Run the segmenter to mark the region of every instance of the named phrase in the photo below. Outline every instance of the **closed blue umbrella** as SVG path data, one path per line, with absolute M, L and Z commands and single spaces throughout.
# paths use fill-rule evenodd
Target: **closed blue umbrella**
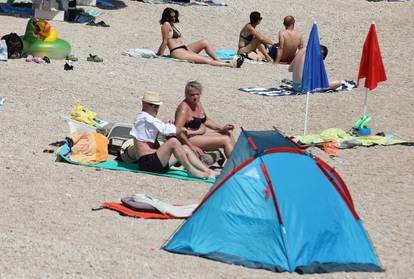
M 317 24 L 314 22 L 312 29 L 310 33 L 306 50 L 306 53 L 301 83 L 302 87 L 302 91 L 307 92 L 306 103 L 305 119 L 304 132 L 304 137 L 306 136 L 307 124 L 308 113 L 309 99 L 309 94 L 314 92 L 323 91 L 329 88 L 329 83 L 326 72 L 320 47 Z

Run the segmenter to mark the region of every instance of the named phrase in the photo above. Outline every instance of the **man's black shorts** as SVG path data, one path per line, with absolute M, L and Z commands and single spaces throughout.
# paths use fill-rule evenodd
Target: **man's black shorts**
M 140 157 L 137 162 L 139 166 L 139 170 L 151 172 L 160 173 L 164 173 L 168 172 L 169 168 L 169 166 L 168 165 L 164 167 L 158 157 L 156 153 L 151 153 L 153 154 L 148 154 Z

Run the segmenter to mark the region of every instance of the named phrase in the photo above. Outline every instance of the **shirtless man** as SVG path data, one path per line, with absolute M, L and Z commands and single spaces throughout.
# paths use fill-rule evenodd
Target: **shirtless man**
M 169 170 L 169 166 L 174 164 L 178 161 L 194 176 L 204 178 L 215 176 L 219 174 L 205 166 L 193 152 L 187 146 L 183 146 L 175 137 L 170 138 L 161 146 L 157 140 L 158 133 L 168 136 L 172 136 L 187 132 L 186 128 L 179 128 L 172 124 L 170 120 L 162 121 L 156 118 L 159 108 L 162 103 L 158 93 L 149 91 L 145 93 L 142 98 L 142 111 L 138 113 L 134 124 L 130 133 L 134 138 L 134 145 L 140 170 L 159 173 L 165 173 Z
M 274 64 L 277 64 L 282 62 L 289 63 L 295 58 L 297 51 L 303 48 L 303 38 L 302 34 L 294 29 L 295 20 L 293 16 L 285 16 L 283 23 L 286 29 L 279 32 L 279 41 L 277 45 Z
M 294 91 L 299 92 L 303 91 L 302 90 L 301 85 L 302 80 L 302 76 L 305 60 L 306 54 L 306 50 L 307 49 L 303 48 L 298 51 L 298 52 L 292 62 L 289 66 L 288 71 L 292 72 L 292 76 L 293 84 L 292 86 Z M 341 82 L 339 81 L 329 81 L 329 89 L 333 89 L 334 90 L 341 86 Z M 324 61 L 328 53 L 328 50 L 326 46 L 322 45 L 320 45 L 321 53 Z
M 260 23 L 262 19 L 261 14 L 255 11 L 250 14 L 250 22 L 245 25 L 240 32 L 239 38 L 238 53 L 246 56 L 251 59 L 256 60 L 265 60 L 268 62 L 273 62 L 273 60 L 269 55 L 267 50 L 268 46 L 273 45 L 273 42 L 265 37 L 255 29 Z

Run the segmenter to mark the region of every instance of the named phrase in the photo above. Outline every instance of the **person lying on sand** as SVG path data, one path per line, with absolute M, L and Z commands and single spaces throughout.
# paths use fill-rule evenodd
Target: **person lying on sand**
M 185 87 L 185 98 L 178 106 L 175 113 L 175 125 L 179 128 L 185 128 L 189 131 L 182 137 L 182 141 L 195 153 L 200 156 L 202 154 L 206 151 L 215 151 L 223 148 L 226 157 L 229 157 L 235 144 L 235 140 L 233 134 L 234 125 L 232 124 L 219 125 L 214 120 L 207 116 L 200 100 L 202 92 L 202 85 L 196 81 L 189 81 Z M 213 130 L 208 132 L 207 129 Z
M 277 64 L 282 62 L 286 63 L 290 63 L 295 57 L 297 51 L 303 48 L 303 36 L 301 33 L 294 29 L 295 20 L 293 16 L 285 16 L 283 23 L 286 29 L 279 32 L 279 41 L 276 46 L 273 50 L 269 50 L 274 59 L 274 63 Z
M 142 99 L 142 111 L 137 114 L 136 119 L 130 133 L 134 138 L 134 146 L 137 154 L 140 170 L 159 173 L 166 173 L 171 165 L 174 165 L 177 161 L 181 163 L 186 170 L 193 176 L 203 178 L 214 177 L 219 174 L 204 165 L 188 146 L 182 145 L 176 137 L 172 137 L 166 140 L 161 146 L 157 140 L 158 133 L 167 136 L 174 136 L 180 134 L 187 134 L 187 128 L 179 128 L 172 124 L 170 120 L 162 121 L 156 118 L 159 108 L 162 103 L 160 98 L 159 93 L 150 91 L 145 93 Z
M 303 49 L 299 50 L 291 64 L 289 66 L 288 71 L 293 73 L 292 74 L 293 86 L 293 90 L 298 92 L 302 91 L 301 85 L 302 79 L 302 75 L 305 61 L 306 53 L 306 48 L 301 48 Z M 341 86 L 341 82 L 336 80 L 334 81 L 329 80 L 329 89 L 333 89 L 334 90 Z M 322 56 L 324 61 L 328 53 L 328 50 L 326 46 L 322 45 L 320 45 L 321 55 L 322 53 Z
M 204 39 L 195 42 L 187 45 L 184 44 L 182 40 L 182 35 L 176 26 L 176 23 L 179 23 L 179 13 L 177 10 L 170 8 L 165 8 L 160 21 L 161 26 L 162 42 L 156 55 L 163 56 L 167 47 L 169 48 L 171 57 L 178 59 L 186 60 L 192 62 L 199 64 L 208 64 L 214 66 L 218 66 L 234 68 L 239 68 L 243 63 L 243 59 L 242 57 L 235 61 L 223 61 L 219 59 L 214 48 L 208 40 Z M 209 58 L 199 54 L 199 53 L 204 50 L 209 56 Z
M 255 11 L 250 14 L 250 22 L 245 25 L 240 32 L 239 38 L 238 53 L 244 55 L 253 60 L 264 60 L 268 62 L 273 62 L 273 60 L 268 53 L 268 47 L 274 43 L 265 37 L 255 29 L 260 23 L 262 19 L 261 14 Z

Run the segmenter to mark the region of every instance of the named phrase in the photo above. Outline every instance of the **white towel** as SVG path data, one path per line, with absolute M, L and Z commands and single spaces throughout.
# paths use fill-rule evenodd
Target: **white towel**
M 174 205 L 169 204 L 156 199 L 144 194 L 136 194 L 132 197 L 134 201 L 148 204 L 152 206 L 164 214 L 167 214 L 171 216 L 179 218 L 190 217 L 192 213 L 198 205 L 199 204 L 184 205 L 180 206 Z
M 134 57 L 150 58 L 154 58 L 158 57 L 154 51 L 149 49 L 133 48 L 132 48 L 125 51 L 121 53 L 124 55 Z

